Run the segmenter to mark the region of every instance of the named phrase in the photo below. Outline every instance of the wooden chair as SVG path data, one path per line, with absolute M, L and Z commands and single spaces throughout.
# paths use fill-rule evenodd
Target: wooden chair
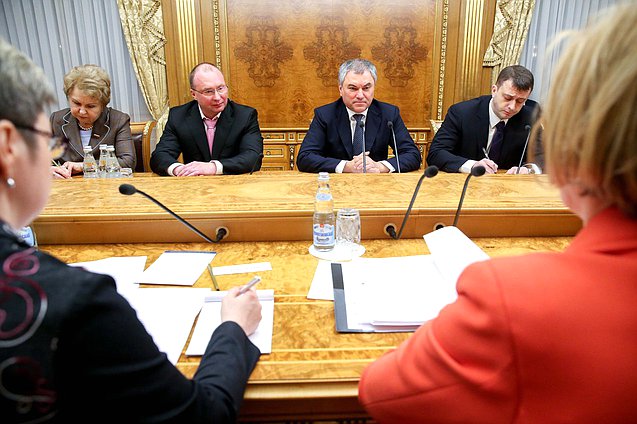
M 133 171 L 136 172 L 152 172 L 150 168 L 151 142 L 151 138 L 152 132 L 156 124 L 156 121 L 152 120 L 151 121 L 139 122 L 131 122 L 130 124 L 131 132 L 137 160 L 136 167 Z

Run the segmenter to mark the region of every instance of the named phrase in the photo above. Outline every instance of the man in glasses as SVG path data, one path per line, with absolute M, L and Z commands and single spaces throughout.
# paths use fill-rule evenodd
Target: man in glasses
M 228 89 L 223 75 L 219 69 L 210 63 L 204 62 L 194 67 L 189 76 L 190 92 L 194 100 L 186 104 L 171 108 L 165 129 L 151 157 L 150 165 L 154 172 L 163 176 L 193 176 L 249 173 L 260 169 L 263 150 L 263 143 L 256 109 L 236 103 L 228 99 Z M 178 161 L 179 154 L 183 154 L 183 163 Z

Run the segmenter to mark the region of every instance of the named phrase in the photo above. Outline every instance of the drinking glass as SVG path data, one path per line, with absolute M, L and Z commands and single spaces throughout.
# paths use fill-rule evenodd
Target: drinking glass
M 338 210 L 336 222 L 336 243 L 346 244 L 344 243 L 353 244 L 359 244 L 361 240 L 361 228 L 360 215 L 358 209 L 346 208 Z

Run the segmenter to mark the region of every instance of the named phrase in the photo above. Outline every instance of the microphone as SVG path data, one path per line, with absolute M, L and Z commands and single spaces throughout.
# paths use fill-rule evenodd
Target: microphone
M 397 160 L 397 167 L 398 173 L 401 173 L 399 160 L 398 151 L 397 147 L 395 134 L 393 126 L 393 122 L 389 120 L 387 123 L 392 135 L 394 147 L 394 153 Z
M 419 180 L 417 184 L 413 194 L 409 205 L 400 228 L 397 235 L 393 224 L 389 224 L 385 226 L 385 231 L 391 238 L 396 240 L 400 238 L 402 234 L 405 225 L 416 198 L 417 194 L 422 183 L 425 177 L 432 178 L 438 174 L 438 168 L 433 165 L 427 167 L 422 175 Z
M 516 173 L 517 175 L 519 172 L 519 170 L 522 165 L 523 160 L 526 152 L 530 137 L 530 134 L 531 126 L 527 124 L 524 129 L 527 131 L 527 136 L 522 154 L 517 168 Z
M 464 199 L 470 178 L 473 176 L 479 177 L 485 174 L 486 171 L 484 167 L 480 165 L 477 165 L 472 168 L 465 181 L 460 199 L 456 213 L 454 219 L 453 226 L 456 226 L 458 221 L 459 216 Z
M 264 155 L 261 151 L 258 156 L 253 165 L 249 174 L 250 175 L 252 175 L 256 167 L 256 166 L 260 159 L 264 157 Z
M 191 224 L 154 198 L 148 194 L 138 189 L 134 186 L 130 184 L 121 184 L 119 187 L 119 192 L 124 195 L 131 195 L 138 193 L 146 197 L 159 206 L 206 241 L 210 243 L 218 243 L 226 236 L 228 232 L 226 228 L 222 227 L 217 230 L 216 239 L 211 239 Z
M 363 135 L 363 147 L 362 151 L 363 161 L 363 173 L 366 173 L 366 154 L 365 156 L 366 149 L 365 136 L 364 129 L 365 125 L 363 121 L 361 120 L 358 124 L 362 131 Z

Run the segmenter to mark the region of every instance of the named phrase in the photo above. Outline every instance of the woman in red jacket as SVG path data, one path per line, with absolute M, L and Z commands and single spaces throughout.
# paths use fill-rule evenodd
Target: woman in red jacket
M 584 227 L 564 253 L 544 253 L 486 261 L 469 266 L 457 281 L 458 300 L 444 308 L 436 319 L 426 323 L 407 341 L 366 368 L 359 385 L 360 401 L 379 423 L 541 423 L 564 422 L 584 423 L 637 422 L 637 133 L 637 6 L 633 4 L 615 9 L 602 20 L 573 36 L 563 55 L 543 113 L 543 134 L 548 170 L 566 205 L 583 220 Z

